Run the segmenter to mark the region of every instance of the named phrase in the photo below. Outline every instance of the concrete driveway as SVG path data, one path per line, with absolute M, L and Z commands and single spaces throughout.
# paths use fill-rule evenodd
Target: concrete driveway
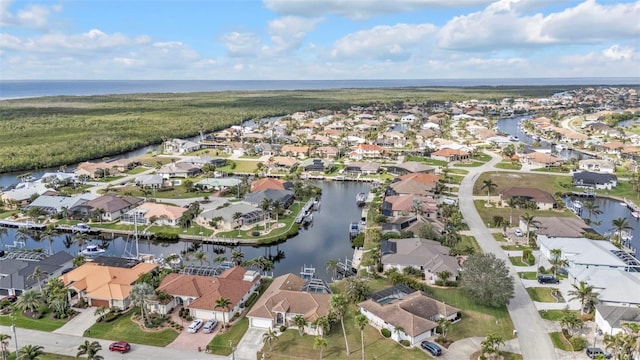
M 190 322 L 185 322 L 185 327 L 174 341 L 166 346 L 169 348 L 176 349 L 180 349 L 188 351 L 193 351 L 197 352 L 199 350 L 204 352 L 207 346 L 212 339 L 217 333 L 219 331 L 220 325 L 218 325 L 213 333 L 205 334 L 201 328 L 197 333 L 188 333 L 187 328 Z
M 94 315 L 96 307 L 90 307 L 85 309 L 81 309 L 73 308 L 77 311 L 80 312 L 70 320 L 63 326 L 53 331 L 53 333 L 70 335 L 77 336 L 83 336 L 84 332 L 88 329 L 93 325 L 94 325 L 98 318 L 98 316 Z

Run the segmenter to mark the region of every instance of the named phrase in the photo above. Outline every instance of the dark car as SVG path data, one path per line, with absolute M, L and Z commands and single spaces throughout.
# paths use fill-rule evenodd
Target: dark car
M 130 351 L 131 347 L 129 343 L 121 341 L 118 342 L 114 342 L 109 345 L 109 350 L 113 352 L 114 351 L 122 353 L 126 353 L 126 352 Z
M 15 295 L 9 295 L 1 299 L 0 300 L 1 301 L 7 300 L 8 301 L 11 303 L 15 303 L 17 301 L 18 297 Z
M 439 356 L 443 353 L 442 352 L 441 348 L 436 344 L 432 342 L 428 341 L 422 341 L 421 344 L 421 348 L 427 351 L 433 355 L 434 356 Z
M 538 283 L 543 284 L 558 284 L 559 282 L 559 280 L 554 276 L 553 275 L 541 274 L 542 275 L 538 275 Z
M 599 355 L 604 355 L 605 359 L 609 359 L 613 356 L 611 354 L 604 351 L 600 348 L 594 347 L 589 347 L 586 349 L 586 353 L 589 358 L 594 359 Z

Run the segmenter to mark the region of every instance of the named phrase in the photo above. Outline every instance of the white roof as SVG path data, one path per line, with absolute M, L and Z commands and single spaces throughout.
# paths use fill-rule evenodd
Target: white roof
M 547 249 L 560 249 L 564 257 L 571 263 L 577 265 L 613 266 L 616 267 L 625 267 L 628 265 L 612 252 L 620 250 L 608 241 L 602 240 L 592 240 L 585 238 L 574 238 L 556 237 L 550 238 L 543 235 L 538 235 L 538 243 Z
M 22 201 L 30 198 L 34 194 L 40 195 L 44 193 L 50 189 L 45 184 L 38 182 L 31 183 L 22 183 L 17 185 L 20 187 L 10 190 L 3 192 L 3 198 L 7 199 L 11 199 L 17 201 Z
M 570 272 L 577 282 L 583 281 L 594 287 L 599 294 L 598 299 L 603 302 L 610 302 L 634 304 L 640 304 L 640 273 L 636 272 L 627 272 L 619 269 L 615 269 L 600 267 L 588 268 L 571 269 Z

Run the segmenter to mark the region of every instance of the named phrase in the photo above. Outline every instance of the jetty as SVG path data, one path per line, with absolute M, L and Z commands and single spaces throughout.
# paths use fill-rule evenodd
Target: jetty
M 0 227 L 19 228 L 25 228 L 29 230 L 43 230 L 47 227 L 45 226 L 47 225 L 30 222 L 23 222 L 7 220 L 0 220 Z

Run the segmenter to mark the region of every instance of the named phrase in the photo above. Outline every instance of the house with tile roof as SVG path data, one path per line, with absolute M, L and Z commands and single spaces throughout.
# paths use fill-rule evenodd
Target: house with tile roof
M 378 145 L 361 143 L 362 144 L 358 144 L 355 150 L 349 154 L 349 158 L 356 160 L 360 160 L 366 158 L 379 158 L 383 156 L 387 152 L 386 149 Z
M 434 152 L 429 156 L 433 159 L 449 162 L 455 161 L 468 160 L 471 155 L 467 152 L 462 150 L 450 148 L 443 148 L 439 150 Z
M 405 268 L 412 267 L 424 272 L 426 281 L 434 284 L 438 274 L 446 270 L 451 274 L 448 280 L 455 281 L 459 274 L 461 268 L 459 259 L 450 255 L 450 249 L 439 242 L 434 240 L 415 238 L 408 238 L 406 239 L 394 239 L 384 240 L 381 244 L 381 260 L 384 271 L 395 269 L 401 271 Z
M 119 266 L 113 266 L 105 265 L 96 259 L 96 261 L 86 263 L 61 276 L 60 279 L 68 289 L 77 294 L 73 296 L 84 298 L 90 306 L 97 307 L 104 306 L 108 308 L 117 307 L 115 308 L 125 309 L 132 305 L 132 301 L 130 297 L 132 287 L 140 275 L 148 273 L 153 271 L 157 268 L 157 264 L 134 261 L 132 263 L 124 262 Z
M 437 201 L 431 197 L 416 195 L 418 194 L 409 194 L 405 195 L 400 195 L 386 196 L 381 206 L 381 211 L 382 215 L 393 217 L 403 216 L 407 216 L 411 214 L 421 214 L 425 217 L 435 217 L 438 210 Z
M 379 329 L 388 329 L 392 334 L 393 339 L 397 341 L 408 340 L 411 346 L 419 345 L 423 341 L 436 334 L 437 322 L 441 317 L 453 322 L 459 319 L 459 309 L 436 300 L 421 291 L 410 292 L 414 289 L 402 287 L 398 290 L 394 290 L 395 287 L 373 294 L 371 298 L 358 304 L 359 311 L 369 319 L 369 324 Z
M 249 326 L 253 328 L 266 329 L 278 327 L 282 325 L 289 326 L 295 326 L 292 319 L 299 314 L 304 317 L 308 324 L 304 330 L 306 333 L 315 334 L 322 330 L 312 328 L 311 323 L 319 317 L 328 315 L 330 310 L 330 302 L 331 294 L 320 292 L 305 291 L 306 280 L 294 274 L 289 273 L 275 278 L 271 284 L 246 315 L 249 320 Z
M 127 196 L 128 197 L 120 197 L 110 194 L 106 194 L 80 205 L 77 205 L 69 209 L 73 217 L 80 218 L 90 217 L 99 210 L 103 221 L 113 221 L 118 219 L 125 213 L 140 204 L 144 202 L 143 198 Z
M 139 224 L 145 225 L 153 223 L 160 226 L 166 225 L 169 226 L 177 226 L 179 218 L 189 209 L 182 207 L 158 203 L 146 202 L 122 215 L 121 221 L 124 223 L 133 223 L 137 222 Z
M 253 192 L 261 191 L 269 189 L 280 190 L 293 190 L 293 182 L 283 180 L 271 178 L 260 178 L 262 179 L 255 180 L 251 182 L 251 186 L 250 191 Z
M 528 202 L 532 202 L 536 204 L 537 209 L 542 210 L 549 210 L 556 207 L 556 203 L 553 195 L 545 191 L 536 188 L 526 187 L 512 187 L 500 193 L 500 198 L 502 206 L 505 207 L 509 206 L 508 201 L 512 199 L 521 205 L 523 205 Z
M 413 161 L 409 161 L 401 164 L 394 164 L 386 166 L 388 173 L 403 175 L 406 174 L 411 174 L 422 173 L 427 174 L 431 173 L 431 174 L 435 173 L 435 167 L 426 165 L 422 163 Z
M 564 163 L 564 159 L 556 157 L 547 153 L 539 152 L 535 151 L 530 153 L 520 155 L 520 159 L 521 163 L 529 165 L 545 167 L 556 167 L 560 166 Z
M 237 266 L 226 270 L 217 276 L 207 276 L 178 273 L 171 273 L 164 278 L 157 289 L 173 297 L 167 304 L 154 300 L 150 301 L 149 306 L 150 311 L 165 315 L 169 313 L 176 307 L 181 305 L 190 311 L 192 317 L 202 319 L 214 319 L 227 322 L 244 309 L 245 303 L 252 294 L 256 292 L 261 283 L 260 273 Z M 228 299 L 230 303 L 228 308 L 215 308 L 215 302 L 222 298 Z

